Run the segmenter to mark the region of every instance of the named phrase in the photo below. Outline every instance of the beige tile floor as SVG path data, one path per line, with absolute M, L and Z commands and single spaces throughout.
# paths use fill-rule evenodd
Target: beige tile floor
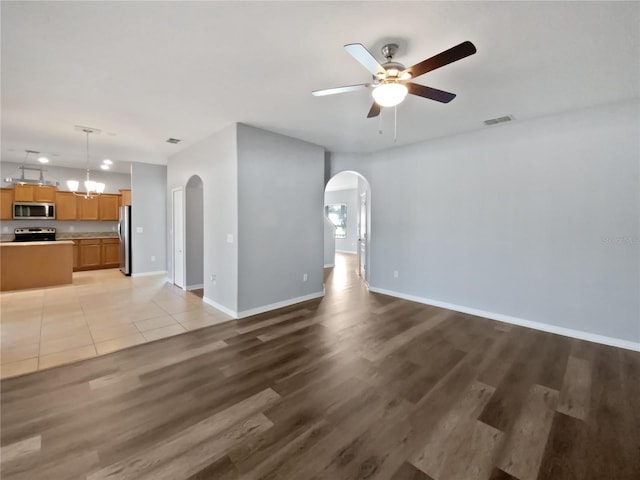
M 167 283 L 164 275 L 132 278 L 123 276 L 117 269 L 73 273 L 73 285 L 0 293 L 0 377 L 5 378 L 105 354 L 125 348 L 227 321 L 231 317 L 203 303 L 201 298 Z

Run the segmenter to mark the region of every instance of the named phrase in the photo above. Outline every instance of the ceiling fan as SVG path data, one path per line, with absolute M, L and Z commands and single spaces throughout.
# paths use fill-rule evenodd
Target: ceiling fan
M 351 55 L 373 75 L 373 82 L 313 91 L 311 95 L 318 96 L 329 95 L 373 88 L 372 94 L 374 102 L 366 118 L 379 116 L 381 107 L 388 107 L 395 106 L 402 102 L 408 93 L 444 103 L 448 103 L 455 98 L 455 94 L 411 82 L 410 80 L 441 67 L 476 53 L 476 48 L 471 42 L 466 41 L 408 68 L 397 62 L 393 61 L 393 57 L 397 51 L 399 45 L 393 44 L 385 44 L 381 50 L 387 61 L 381 65 L 376 59 L 362 44 L 357 43 L 345 45 L 345 50 Z

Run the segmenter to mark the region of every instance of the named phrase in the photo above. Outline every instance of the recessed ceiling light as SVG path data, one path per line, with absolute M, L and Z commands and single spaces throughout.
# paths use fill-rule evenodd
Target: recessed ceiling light
M 37 160 L 41 163 L 45 164 L 49 162 L 49 160 L 45 157 L 41 157 Z
M 104 159 L 103 162 L 103 164 L 108 165 L 112 165 L 113 162 L 109 159 Z
M 102 164 L 101 167 L 101 169 L 105 170 L 109 170 L 110 168 L 111 167 L 107 164 Z

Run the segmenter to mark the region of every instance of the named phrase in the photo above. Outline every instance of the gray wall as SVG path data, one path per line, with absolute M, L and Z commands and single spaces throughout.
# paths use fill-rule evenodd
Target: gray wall
M 343 170 L 357 170 L 371 182 L 372 206 L 370 284 L 375 288 L 578 331 L 634 342 L 640 341 L 640 303 L 639 118 L 639 103 L 634 101 L 489 128 L 476 132 L 365 155 L 335 154 L 331 156 L 331 176 Z M 393 270 L 399 270 L 399 278 L 393 278 Z
M 167 271 L 166 254 L 166 199 L 167 167 L 163 165 L 157 165 L 132 162 L 131 167 L 132 213 L 132 274 L 136 275 L 153 272 Z M 142 228 L 142 232 L 137 231 Z
M 185 191 L 185 244 L 186 266 L 186 282 L 187 288 L 202 288 L 204 280 L 203 274 L 204 260 L 204 234 L 203 183 L 199 177 L 193 175 L 187 184 Z
M 335 265 L 335 258 L 336 246 L 335 231 L 336 229 L 333 223 L 325 216 L 324 219 L 324 267 L 330 267 Z
M 336 251 L 356 253 L 357 249 L 358 231 L 358 213 L 359 205 L 357 189 L 348 189 L 344 190 L 330 191 L 324 193 L 324 204 L 346 204 L 347 212 L 347 237 L 343 239 L 335 238 L 335 247 Z
M 238 161 L 239 273 L 240 283 L 238 309 L 240 313 L 253 309 L 313 294 L 321 294 L 323 290 L 323 222 L 324 148 L 309 143 L 240 124 L 238 128 Z M 308 274 L 308 280 L 303 282 L 303 273 Z
M 231 125 L 225 129 L 170 157 L 168 161 L 167 206 L 167 220 L 171 226 L 171 191 L 175 188 L 185 188 L 191 175 L 198 175 L 203 181 L 204 222 L 203 227 L 204 249 L 204 297 L 233 312 L 237 312 L 238 280 L 238 250 L 237 243 L 238 231 L 237 142 L 236 125 Z M 172 232 L 168 229 L 167 255 L 171 269 L 172 248 Z M 231 243 L 227 242 L 227 235 L 231 235 Z M 172 271 L 168 276 L 172 279 Z M 210 280 L 212 275 L 216 280 Z

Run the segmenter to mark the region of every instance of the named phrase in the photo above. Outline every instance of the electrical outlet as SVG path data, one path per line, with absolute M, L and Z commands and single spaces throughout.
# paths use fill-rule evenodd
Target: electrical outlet
M 69 231 L 72 232 L 76 229 L 75 228 L 72 224 L 70 227 L 69 225 Z
M 393 273 L 394 278 L 399 278 L 399 274 L 398 270 L 394 270 Z
M 308 278 L 308 274 L 306 273 L 304 273 L 303 276 L 303 282 L 307 282 Z
M 233 243 L 233 234 L 227 234 L 226 239 L 227 243 Z
M 215 286 L 217 283 L 217 276 L 215 274 L 211 274 L 210 276 L 210 280 Z
M 143 233 L 143 227 L 136 227 L 136 233 Z
M 156 257 L 155 256 L 151 256 L 151 261 L 154 262 L 156 261 Z

